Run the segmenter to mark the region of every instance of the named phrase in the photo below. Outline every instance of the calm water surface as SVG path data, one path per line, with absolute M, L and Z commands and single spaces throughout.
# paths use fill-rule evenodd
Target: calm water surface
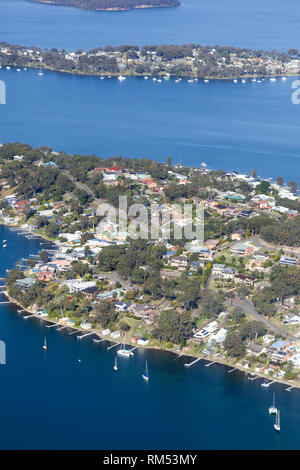
M 267 81 L 260 83 L 235 84 L 231 81 L 212 81 L 206 84 L 200 81 L 194 83 L 167 81 L 160 83 L 137 78 L 128 79 L 121 83 L 116 79 L 100 80 L 94 77 L 83 77 L 49 72 L 40 77 L 37 71 L 2 70 L 0 76 L 7 84 L 7 106 L 0 106 L 0 141 L 20 141 L 35 145 L 48 145 L 57 150 L 64 150 L 71 153 L 92 154 L 107 157 L 118 155 L 129 157 L 146 157 L 164 161 L 169 153 L 173 156 L 173 161 L 199 166 L 203 160 L 212 168 L 247 172 L 254 167 L 262 177 L 282 175 L 286 179 L 300 179 L 300 150 L 299 146 L 300 126 L 300 105 L 293 105 L 291 99 L 293 78 L 283 82 L 279 79 L 275 82 Z
M 30 3 L 26 0 L 0 0 L 0 40 L 22 45 L 71 49 L 82 48 L 92 48 L 96 46 L 127 44 L 170 44 L 191 43 L 228 45 L 261 49 L 273 49 L 286 50 L 291 47 L 300 47 L 299 25 L 300 21 L 300 4 L 298 0 L 237 0 L 182 0 L 181 7 L 130 11 L 126 12 L 99 12 L 83 11 L 73 8 Z

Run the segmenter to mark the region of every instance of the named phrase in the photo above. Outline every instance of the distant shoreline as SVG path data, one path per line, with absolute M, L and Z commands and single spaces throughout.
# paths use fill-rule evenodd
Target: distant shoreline
M 63 3 L 63 0 L 59 0 L 62 2 L 56 2 L 52 0 L 27 0 L 32 3 L 37 3 L 45 5 L 56 6 L 75 8 L 84 11 L 99 11 L 118 12 L 122 12 L 131 11 L 137 9 L 142 9 L 165 8 L 172 8 L 180 6 L 180 2 L 175 0 L 174 0 L 174 4 L 166 4 L 162 3 L 161 5 L 154 5 L 148 4 L 134 5 L 127 8 L 123 7 L 107 8 L 83 8 L 78 5 L 74 4 L 67 4 Z

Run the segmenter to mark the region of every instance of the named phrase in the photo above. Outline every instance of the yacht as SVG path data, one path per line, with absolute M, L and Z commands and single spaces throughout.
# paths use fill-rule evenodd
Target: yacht
M 134 355 L 133 354 L 130 349 L 127 349 L 124 344 L 124 346 L 117 351 L 117 354 L 123 357 L 125 357 L 129 358 Z
M 275 406 L 275 392 L 273 395 L 273 403 L 271 407 L 269 407 L 269 414 L 277 414 L 277 410 L 278 411 L 276 407 Z
M 280 411 L 278 410 L 276 414 L 276 421 L 274 425 L 274 429 L 278 432 L 280 432 L 281 429 L 280 424 Z
M 147 361 L 145 361 L 145 371 L 142 375 L 142 376 L 145 381 L 149 381 L 149 378 L 148 365 Z

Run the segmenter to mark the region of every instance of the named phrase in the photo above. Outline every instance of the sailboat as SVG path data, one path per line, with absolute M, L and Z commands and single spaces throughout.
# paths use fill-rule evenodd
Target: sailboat
M 122 347 L 117 351 L 117 354 L 122 356 L 125 357 L 129 358 L 134 355 L 133 354 L 130 349 L 129 350 L 126 346 L 126 335 L 124 338 L 124 343 Z
M 142 375 L 142 376 L 145 381 L 149 381 L 149 375 L 148 368 L 147 359 L 145 362 L 145 371 Z
M 45 337 L 44 342 L 43 349 L 46 350 L 47 350 L 47 344 L 46 339 Z
M 114 371 L 118 371 L 117 359 L 117 355 L 115 358 Z
M 280 427 L 280 412 L 281 411 L 277 410 L 276 417 L 276 421 L 274 425 L 274 429 L 279 432 L 280 432 L 281 428 Z
M 275 406 L 275 393 L 273 393 L 273 404 L 270 408 L 269 406 L 269 414 L 277 414 L 277 410 L 278 411 L 276 407 Z
M 273 393 L 273 404 L 274 405 L 270 406 L 269 410 L 269 414 L 272 415 L 277 413 L 277 409 L 275 405 L 275 393 Z

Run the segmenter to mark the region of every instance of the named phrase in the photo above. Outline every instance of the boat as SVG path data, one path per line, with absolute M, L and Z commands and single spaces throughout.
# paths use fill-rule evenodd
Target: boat
M 142 375 L 142 376 L 145 381 L 149 381 L 149 377 L 148 366 L 147 359 L 145 362 L 145 371 Z
M 270 385 L 268 383 L 264 382 L 260 385 L 263 387 L 267 387 Z
M 46 350 L 47 350 L 47 344 L 46 339 L 45 337 L 44 342 L 43 349 Z
M 277 410 L 278 411 L 276 407 L 275 406 L 275 392 L 273 395 L 273 403 L 271 407 L 269 407 L 269 414 L 277 414 Z
M 280 432 L 281 429 L 280 424 L 280 411 L 278 410 L 276 414 L 276 421 L 274 425 L 274 429 L 278 432 Z
M 22 71 L 18 68 L 17 71 L 18 72 Z
M 288 79 L 286 77 L 282 77 L 281 79 L 282 81 L 286 81 Z
M 276 80 L 276 78 L 271 78 L 269 79 L 271 82 L 275 82 Z
M 123 357 L 125 357 L 129 358 L 129 357 L 133 356 L 133 354 L 130 349 L 129 350 L 126 346 L 126 336 L 125 336 L 123 345 L 121 347 L 117 352 L 117 354 Z
M 3 240 L 3 243 L 6 243 L 7 241 L 8 240 Z
M 114 371 L 118 371 L 117 358 L 117 357 L 116 355 L 114 367 Z
M 39 76 L 43 76 L 44 75 L 43 72 L 39 72 L 38 74 Z
M 124 347 L 125 348 L 120 348 L 117 352 L 117 354 L 123 357 L 127 357 L 128 358 L 132 356 L 133 356 L 133 354 L 130 349 L 128 349 Z
M 148 80 L 148 76 L 145 76 L 144 79 L 147 80 Z
M 6 248 L 7 246 L 7 244 L 3 244 L 3 248 Z
M 209 80 L 208 79 L 204 79 L 204 83 L 209 83 Z
M 118 80 L 121 81 L 127 80 L 126 79 L 126 77 L 122 76 L 118 76 Z
M 8 66 L 7 65 L 6 70 L 11 70 L 11 68 L 12 67 Z
M 239 82 L 237 81 L 239 80 L 235 79 L 232 81 L 236 84 Z
M 248 80 L 242 79 L 242 83 L 245 84 L 247 81 Z

